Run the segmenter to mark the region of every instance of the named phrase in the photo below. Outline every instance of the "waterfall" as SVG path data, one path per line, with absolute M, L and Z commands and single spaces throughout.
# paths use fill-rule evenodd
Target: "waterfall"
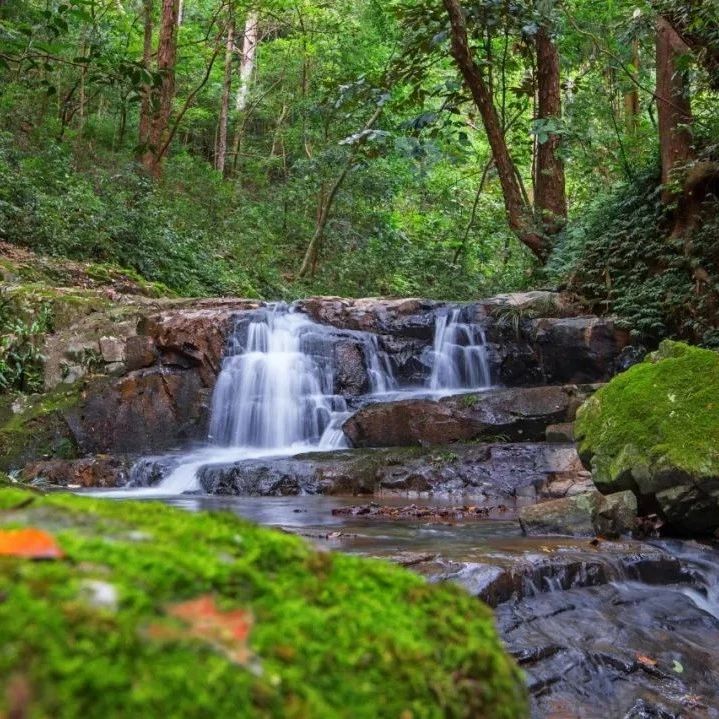
M 491 386 L 491 378 L 485 333 L 480 324 L 461 322 L 461 310 L 456 308 L 437 316 L 435 323 L 435 331 L 431 359 L 431 373 L 427 382 L 428 388 L 433 391 L 468 390 L 485 388 Z
M 394 373 L 392 360 L 382 349 L 378 335 L 356 330 L 342 330 L 317 323 L 283 303 L 275 303 L 240 318 L 230 339 L 212 397 L 208 446 L 180 457 L 154 458 L 136 474 L 165 474 L 155 491 L 172 494 L 199 490 L 197 472 L 208 464 L 262 457 L 282 457 L 315 450 L 330 451 L 349 446 L 341 426 L 351 413 L 346 398 L 335 392 L 336 379 L 341 381 L 336 353 L 348 345 L 359 353 L 366 377 L 365 384 L 367 395 L 354 402 L 376 397 L 394 399 L 485 388 L 491 384 L 484 332 L 477 324 L 463 321 L 461 308 L 437 314 L 432 348 L 428 352 L 428 374 L 422 387 L 401 385 Z
M 213 393 L 210 438 L 213 443 L 223 446 L 275 450 L 307 447 L 330 449 L 346 446 L 340 427 L 341 421 L 349 414 L 343 397 L 333 394 L 333 369 L 332 342 L 323 329 L 301 314 L 290 312 L 286 306 L 278 305 L 265 311 L 246 328 L 246 339 L 244 343 L 235 336 L 234 349 L 225 359 Z

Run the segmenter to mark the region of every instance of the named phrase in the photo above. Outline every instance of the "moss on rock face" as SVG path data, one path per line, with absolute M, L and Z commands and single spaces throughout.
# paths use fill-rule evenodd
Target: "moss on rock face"
M 591 464 L 595 484 L 604 494 L 631 488 L 637 495 L 645 511 L 658 508 L 675 528 L 691 532 L 709 532 L 719 527 L 719 353 L 665 340 L 657 351 L 640 364 L 619 375 L 587 401 L 579 412 L 575 429 L 583 459 Z
M 462 717 L 510 719 L 527 715 L 526 698 L 519 671 L 505 654 L 496 635 L 490 610 L 454 585 L 428 585 L 422 578 L 390 564 L 337 554 L 317 552 L 300 539 L 249 524 L 229 514 L 191 513 L 150 502 L 117 502 L 57 494 L 44 497 L 0 486 L 0 525 L 4 527 L 36 527 L 51 533 L 66 555 L 64 559 L 39 562 L 0 556 L 0 676 L 23 691 L 0 692 L 0 713 L 25 700 L 28 716 L 77 717 L 265 717 L 290 718 Z M 200 624 L 192 631 L 167 612 L 176 603 L 210 596 L 221 613 L 247 611 L 253 617 L 248 643 L 253 658 L 247 662 L 222 650 L 227 637 L 204 634 Z

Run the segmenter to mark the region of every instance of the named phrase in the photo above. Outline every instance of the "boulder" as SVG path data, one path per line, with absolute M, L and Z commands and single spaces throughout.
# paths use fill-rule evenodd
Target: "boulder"
M 597 489 L 607 494 L 629 489 L 637 496 L 640 514 L 661 513 L 670 530 L 692 534 L 707 534 L 719 530 L 719 353 L 666 340 L 659 351 L 615 378 L 588 401 L 580 411 L 576 425 L 582 459 L 591 470 Z
M 538 441 L 544 439 L 547 425 L 572 421 L 579 405 L 594 390 L 593 386 L 568 386 L 498 389 L 485 392 L 452 396 L 438 400 L 415 399 L 366 405 L 344 423 L 343 430 L 355 447 L 378 447 L 452 443 L 501 435 L 508 440 Z
M 558 443 L 569 443 L 574 442 L 574 424 L 570 422 L 566 423 L 548 425 L 545 432 L 545 437 L 547 442 Z
M 519 518 L 523 531 L 529 535 L 554 535 L 619 537 L 631 533 L 634 528 L 637 512 L 636 500 L 632 492 L 621 492 L 605 497 L 595 489 L 587 492 L 572 496 L 540 503 L 519 509 Z

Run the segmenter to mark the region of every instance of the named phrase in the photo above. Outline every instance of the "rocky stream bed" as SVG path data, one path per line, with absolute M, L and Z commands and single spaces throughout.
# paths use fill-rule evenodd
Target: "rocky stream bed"
M 311 297 L 289 309 L 236 300 L 133 306 L 118 323 L 92 313 L 48 339 L 47 396 L 13 408 L 0 433 L 3 468 L 33 487 L 89 492 L 107 500 L 126 497 L 170 504 L 188 511 L 223 510 L 304 537 L 320 548 L 389 560 L 436 583 L 455 582 L 494 608 L 502 641 L 525 673 L 534 717 L 573 717 L 590 719 L 719 718 L 719 554 L 709 531 L 696 540 L 657 538 L 658 527 L 672 519 L 650 492 L 638 492 L 628 464 L 617 477 L 607 470 L 602 495 L 594 488 L 591 459 L 601 451 L 585 442 L 581 459 L 574 442 L 576 413 L 589 400 L 601 406 L 604 383 L 646 354 L 611 319 L 586 316 L 566 297 L 543 292 L 494 298 L 462 307 L 422 300 L 350 300 Z M 683 473 L 682 485 L 703 498 L 701 521 L 713 512 L 711 483 Z M 687 500 L 672 521 L 685 529 L 698 520 Z M 90 350 L 95 358 L 93 366 L 80 361 Z M 650 518 L 637 526 L 637 511 Z

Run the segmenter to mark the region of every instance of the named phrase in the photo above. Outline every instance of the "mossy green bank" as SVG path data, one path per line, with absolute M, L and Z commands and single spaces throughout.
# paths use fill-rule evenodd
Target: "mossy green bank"
M 502 650 L 489 609 L 454 585 L 429 585 L 421 577 L 383 562 L 317 551 L 296 537 L 254 526 L 228 513 L 191 513 L 152 502 L 120 502 L 58 494 L 44 496 L 0 485 L 0 518 L 3 528 L 33 526 L 53 533 L 66 556 L 63 560 L 41 561 L 0 557 L 0 676 L 27 688 L 30 717 L 275 717 L 279 718 L 490 717 L 505 719 L 526 716 L 526 699 L 520 672 Z M 212 594 L 221 610 L 245 609 L 255 618 L 248 645 L 256 660 L 248 667 L 236 664 L 208 643 L 179 634 L 154 639 L 150 627 L 167 620 L 167 605 Z M 116 593 L 116 606 L 94 602 L 87 592 L 88 583 L 100 583 Z M 0 702 L 16 701 L 11 690 Z

